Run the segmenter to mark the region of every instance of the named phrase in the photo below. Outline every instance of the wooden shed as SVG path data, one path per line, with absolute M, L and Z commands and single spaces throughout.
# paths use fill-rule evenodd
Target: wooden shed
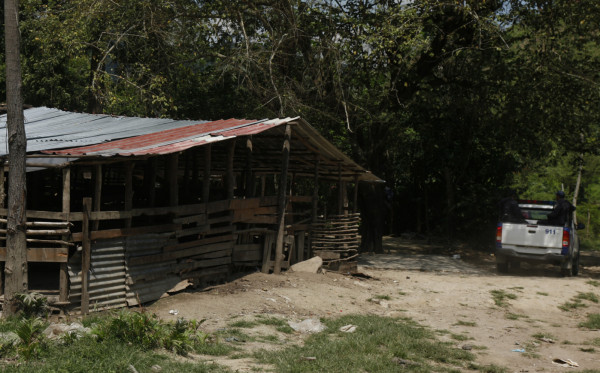
M 277 272 L 316 254 L 323 257 L 327 265 L 335 268 L 357 255 L 360 238 L 358 234 L 359 215 L 356 210 L 357 187 L 359 182 L 379 182 L 378 178 L 356 164 L 300 117 L 266 120 L 179 121 L 164 119 L 122 117 L 76 113 L 47 108 L 25 109 L 27 144 L 27 236 L 30 288 L 42 287 L 56 294 L 54 304 L 80 312 L 136 305 L 157 299 L 170 291 L 193 285 L 225 280 L 234 271 L 258 268 L 265 272 Z M 0 149 L 5 171 L 0 173 L 0 225 L 6 222 L 6 173 L 10 171 L 4 144 Z M 5 237 L 0 237 L 0 263 L 6 259 Z M 6 131 L 6 115 L 0 117 L 0 130 Z

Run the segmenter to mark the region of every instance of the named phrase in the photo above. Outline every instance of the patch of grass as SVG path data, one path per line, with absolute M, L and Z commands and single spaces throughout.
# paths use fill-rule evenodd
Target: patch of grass
M 565 340 L 561 342 L 561 344 L 566 345 L 573 345 L 574 343 L 568 340 Z
M 524 287 L 517 286 L 519 287 L 511 287 L 507 289 L 523 292 L 521 291 L 524 290 Z
M 523 318 L 525 319 L 530 318 L 526 315 L 519 314 L 508 312 L 505 314 L 505 318 L 509 320 L 518 320 Z
M 178 362 L 163 354 L 145 350 L 137 346 L 112 340 L 97 341 L 90 336 L 82 338 L 75 343 L 70 345 L 53 344 L 41 352 L 39 358 L 17 364 L 10 364 L 4 363 L 0 365 L 0 370 L 4 372 L 27 372 L 36 373 L 65 372 L 83 373 L 91 371 L 100 372 L 131 372 L 130 365 L 140 372 L 150 372 L 153 365 L 158 365 L 162 368 L 160 372 L 188 372 L 197 373 L 212 372 L 225 373 L 229 371 L 214 364 L 190 363 Z
M 226 342 L 235 343 L 252 342 L 256 339 L 236 328 L 229 329 L 219 330 L 216 334 L 219 339 Z
M 291 346 L 283 350 L 273 351 L 262 350 L 255 353 L 255 358 L 261 363 L 274 365 L 273 370 L 279 372 L 364 372 L 392 372 L 402 370 L 403 367 L 409 371 L 422 373 L 436 371 L 457 372 L 464 371 L 469 363 L 475 360 L 475 355 L 471 352 L 455 348 L 452 343 L 444 343 L 436 340 L 435 335 L 432 331 L 411 321 L 402 320 L 371 315 L 347 315 L 340 318 L 323 320 L 327 327 L 326 331 L 309 336 L 302 346 Z M 349 324 L 358 325 L 355 333 L 344 333 L 339 331 L 340 327 Z M 315 360 L 308 360 L 304 357 L 315 357 Z
M 600 337 L 596 338 L 595 338 L 585 344 L 589 344 L 595 346 L 600 347 Z
M 600 281 L 594 280 L 589 280 L 585 283 L 595 287 L 600 287 Z
M 391 300 L 391 297 L 387 295 L 376 295 L 372 298 L 376 299 L 383 300 Z
M 258 325 L 258 323 L 254 321 L 240 320 L 229 324 L 229 327 L 234 328 L 252 328 Z
M 579 326 L 582 327 L 590 329 L 600 329 L 600 314 L 594 313 L 596 314 L 588 314 L 587 317 L 588 321 L 580 323 Z
M 273 317 L 264 318 L 263 316 L 257 318 L 256 322 L 260 324 L 273 326 L 277 329 L 276 330 L 282 333 L 288 334 L 292 334 L 294 332 L 293 328 L 291 328 L 285 320 Z
M 481 366 L 474 363 L 470 363 L 467 369 L 474 370 L 485 373 L 505 373 L 509 372 L 506 368 L 498 366 L 493 364 L 489 365 Z
M 534 334 L 533 333 L 532 337 L 539 340 L 548 339 L 556 340 L 554 339 L 556 339 L 552 334 L 548 333 L 539 332 Z
M 536 292 L 536 294 L 543 296 L 548 296 L 549 294 L 545 292 Z
M 586 303 L 585 305 L 581 300 L 576 300 L 573 302 L 566 302 L 561 305 L 558 306 L 558 308 L 564 311 L 570 311 L 574 309 L 587 307 Z
M 500 307 L 505 307 L 509 306 L 508 299 L 513 300 L 517 298 L 515 294 L 507 292 L 503 290 L 491 290 L 490 292 L 496 305 Z
M 473 339 L 468 336 L 464 334 L 461 334 L 451 333 L 451 338 L 458 341 L 466 341 L 470 339 Z
M 459 321 L 454 324 L 456 326 L 465 326 L 474 327 L 478 325 L 474 322 L 471 322 L 459 320 Z
M 588 347 L 590 348 L 580 348 L 579 350 L 583 352 L 593 353 L 597 351 L 592 347 Z
M 257 337 L 257 341 L 262 342 L 277 343 L 279 342 L 279 338 L 277 336 L 273 335 L 265 335 L 267 336 L 263 336 Z
M 581 293 L 580 291 L 575 297 L 575 299 L 582 300 L 586 300 L 594 303 L 598 303 L 599 301 L 599 299 L 597 295 L 591 292 Z
M 402 291 L 398 291 L 398 294 L 402 296 L 407 295 L 407 292 Z

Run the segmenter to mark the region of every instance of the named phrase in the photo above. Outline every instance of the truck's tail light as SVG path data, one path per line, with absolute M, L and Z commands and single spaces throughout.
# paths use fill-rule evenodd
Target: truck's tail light
M 570 229 L 568 228 L 563 228 L 562 247 L 561 253 L 562 255 L 566 255 L 569 253 L 570 239 Z
M 497 248 L 501 248 L 502 246 L 501 242 L 502 240 L 502 223 L 499 223 L 497 226 L 496 242 L 496 246 Z

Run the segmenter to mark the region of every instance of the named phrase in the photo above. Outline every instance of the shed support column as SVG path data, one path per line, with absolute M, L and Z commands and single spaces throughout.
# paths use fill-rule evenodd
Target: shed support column
M 343 182 L 341 176 L 341 164 L 338 164 L 338 215 L 342 215 L 343 213 L 343 205 L 344 201 L 343 196 L 343 190 L 344 190 L 343 186 Z
M 92 202 L 90 198 L 84 198 L 83 203 L 82 240 L 82 260 L 81 281 L 82 285 L 81 292 L 81 313 L 85 315 L 89 313 L 89 274 L 91 254 L 91 247 L 89 227 L 89 219 Z
M 178 206 L 178 161 L 179 155 L 176 153 L 168 155 L 167 170 L 169 190 L 169 206 Z
M 253 138 L 249 137 L 246 142 L 246 181 L 245 179 L 246 187 L 245 194 L 246 198 L 252 198 L 254 195 L 254 176 L 252 170 L 253 152 L 253 148 L 252 139 Z
M 279 274 L 281 271 L 281 267 L 283 259 L 283 245 L 285 229 L 286 196 L 287 192 L 287 181 L 289 161 L 290 151 L 291 127 L 288 123 L 285 128 L 285 133 L 282 156 L 282 170 L 279 184 L 278 209 L 278 213 L 277 217 L 278 221 L 274 270 L 273 269 L 274 274 Z
M 93 211 L 101 211 L 101 205 L 102 183 L 102 165 L 95 165 L 95 175 L 94 198 L 94 206 Z M 100 221 L 98 220 L 94 220 L 92 226 L 92 230 L 96 231 L 99 229 L 99 225 Z
M 359 182 L 359 178 L 357 174 L 354 179 L 354 183 L 353 200 L 353 207 L 352 212 L 355 213 L 358 211 L 357 202 L 358 204 L 358 194 Z
M 131 211 L 133 207 L 133 173 L 134 163 L 131 161 L 127 161 L 124 166 L 125 191 L 124 204 L 124 211 Z M 125 219 L 125 227 L 129 229 L 132 225 L 132 218 L 131 216 Z
M 209 144 L 204 146 L 204 168 L 203 181 L 202 186 L 203 184 L 202 203 L 207 204 L 210 197 L 210 188 L 211 166 L 211 160 L 212 146 L 213 145 Z
M 233 199 L 234 195 L 235 179 L 234 168 L 235 139 L 231 139 L 228 144 L 227 159 L 226 184 L 227 192 L 227 199 Z
M 65 167 L 62 171 L 63 180 L 62 201 L 62 211 L 65 216 L 65 220 L 69 222 L 70 204 L 71 174 L 71 170 L 70 167 Z M 68 302 L 68 270 L 67 263 L 60 263 L 59 284 L 59 302 Z M 62 236 L 63 241 L 66 241 L 70 238 L 66 235 Z
M 4 183 L 5 179 L 4 164 L 4 159 L 0 159 L 0 208 L 4 208 L 5 206 L 5 192 Z M 0 263 L 0 295 L 4 295 L 4 285 L 2 279 L 2 275 L 4 272 L 4 263 Z M 589 227 L 589 222 L 588 225 Z
M 314 183 L 312 200 L 311 223 L 313 226 L 310 230 L 314 229 L 314 224 L 316 224 L 318 216 L 318 209 L 319 187 L 319 169 L 320 161 L 318 157 L 315 161 L 314 178 L 313 184 Z M 313 251 L 312 248 L 312 235 L 313 234 L 309 235 L 308 254 L 308 258 L 312 258 Z

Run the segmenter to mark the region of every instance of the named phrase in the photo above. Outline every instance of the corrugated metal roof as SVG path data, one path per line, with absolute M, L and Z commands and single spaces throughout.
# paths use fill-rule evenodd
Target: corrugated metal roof
M 70 155 L 107 156 L 155 155 L 173 153 L 211 142 L 219 141 L 243 135 L 259 133 L 292 120 L 292 118 L 284 118 L 286 119 L 266 120 L 259 121 L 240 119 L 232 119 L 207 122 L 128 138 L 95 145 L 51 151 L 45 151 L 46 153 Z
M 195 121 L 115 116 L 66 112 L 61 110 L 43 107 L 24 110 L 28 153 L 71 147 L 78 147 L 158 132 L 170 129 L 190 126 L 196 124 L 204 123 L 207 121 Z M 0 156 L 8 154 L 8 145 L 6 129 L 6 115 L 0 115 Z
M 299 117 L 264 120 L 231 119 L 212 121 L 197 121 L 128 117 L 67 112 L 56 109 L 43 107 L 24 110 L 27 140 L 27 151 L 31 156 L 40 153 L 77 157 L 91 156 L 95 157 L 158 155 L 180 152 L 191 148 L 242 136 L 256 135 L 288 123 L 293 125 L 295 133 L 301 138 L 302 146 L 322 159 L 346 171 L 346 175 L 357 175 L 360 180 L 379 181 L 380 179 L 365 170 L 319 134 L 317 130 Z M 0 120 L 0 157 L 9 153 L 6 135 L 6 115 L 1 115 Z M 297 136 L 293 134 L 292 141 Z

